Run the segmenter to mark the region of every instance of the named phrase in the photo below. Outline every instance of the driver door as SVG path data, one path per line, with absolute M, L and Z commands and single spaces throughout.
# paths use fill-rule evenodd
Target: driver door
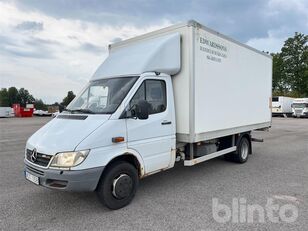
M 143 120 L 137 119 L 127 119 L 127 125 L 128 147 L 137 151 L 141 154 L 145 164 L 145 172 L 148 173 L 154 172 L 169 167 L 171 160 L 171 154 L 172 144 L 174 141 L 174 124 L 172 124 L 172 115 L 168 107 L 168 99 L 167 84 L 164 78 L 156 78 L 154 79 L 145 79 L 140 86 L 129 103 L 130 108 L 141 100 L 145 100 L 149 103 L 150 107 L 148 119 Z

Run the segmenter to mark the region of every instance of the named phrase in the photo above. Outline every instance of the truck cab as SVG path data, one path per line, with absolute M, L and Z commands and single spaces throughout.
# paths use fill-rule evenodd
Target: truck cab
M 295 98 L 292 104 L 292 107 L 293 117 L 308 117 L 308 98 L 297 98 L 296 100 Z
M 175 162 L 175 150 L 176 146 L 175 129 L 175 114 L 172 84 L 170 75 L 160 73 L 148 72 L 138 76 L 126 76 L 107 78 L 91 81 L 83 90 L 70 104 L 65 111 L 59 115 L 38 131 L 27 141 L 25 163 L 27 177 L 36 183 L 49 188 L 70 191 L 92 191 L 96 190 L 105 167 L 123 161 L 130 163 L 138 170 L 136 177 L 140 178 L 173 167 Z M 117 182 L 129 184 L 134 183 L 127 173 L 121 182 L 117 177 Z M 112 195 L 117 195 L 114 191 Z

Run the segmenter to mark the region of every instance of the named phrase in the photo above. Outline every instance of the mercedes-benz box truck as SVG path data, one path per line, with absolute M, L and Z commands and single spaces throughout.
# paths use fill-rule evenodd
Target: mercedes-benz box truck
M 272 58 L 267 54 L 240 43 L 194 21 L 189 21 L 140 36 L 113 44 L 109 46 L 109 55 L 97 70 L 83 90 L 68 106 L 64 111 L 36 132 L 28 139 L 25 150 L 25 177 L 34 184 L 53 189 L 71 191 L 96 191 L 100 201 L 110 209 L 118 209 L 128 204 L 133 198 L 136 192 L 139 180 L 145 177 L 172 168 L 177 162 L 190 166 L 224 155 L 229 159 L 242 163 L 247 162 L 248 155 L 252 152 L 251 139 L 251 131 L 258 129 L 265 129 L 271 126 L 272 80 Z

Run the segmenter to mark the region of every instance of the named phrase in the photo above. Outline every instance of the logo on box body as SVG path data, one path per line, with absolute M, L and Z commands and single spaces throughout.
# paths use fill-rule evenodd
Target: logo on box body
M 210 61 L 220 62 L 218 63 L 222 62 L 222 59 L 226 59 L 227 57 L 227 53 L 228 51 L 227 46 L 224 45 L 217 42 L 212 41 L 206 38 L 207 37 L 201 37 L 200 35 L 199 40 L 200 46 L 200 50 L 206 53 L 207 53 L 207 59 L 212 60 Z

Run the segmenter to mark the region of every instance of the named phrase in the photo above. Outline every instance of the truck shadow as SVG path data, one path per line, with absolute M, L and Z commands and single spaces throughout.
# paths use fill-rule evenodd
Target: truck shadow
M 137 207 L 142 207 L 144 200 L 151 200 L 162 194 L 175 195 L 180 191 L 187 190 L 184 188 L 195 187 L 203 187 L 203 185 L 209 185 L 211 181 L 219 179 L 221 177 L 225 177 L 226 172 L 226 168 L 233 168 L 241 165 L 226 161 L 220 158 L 218 158 L 190 167 L 183 166 L 183 163 L 179 163 L 173 168 L 169 170 L 149 176 L 141 180 L 136 196 L 131 204 L 120 210 L 124 211 L 131 210 Z M 50 219 L 52 219 L 54 212 L 58 211 L 62 212 L 61 208 L 67 212 L 73 214 L 77 211 L 80 213 L 103 213 L 110 212 L 110 210 L 102 205 L 99 201 L 95 193 L 91 192 L 87 193 L 63 192 L 48 190 L 44 188 L 36 188 L 31 196 L 37 199 L 31 200 L 28 205 L 23 204 L 35 211 L 39 211 L 43 209 L 45 213 L 50 213 Z M 27 203 L 28 199 L 23 202 Z
M 226 161 L 222 158 L 217 158 L 195 165 L 196 166 L 185 167 L 182 162 L 175 165 L 175 167 L 157 174 L 151 175 L 141 180 L 139 189 L 140 194 L 146 191 L 152 191 L 156 188 L 167 187 L 174 188 L 176 191 L 179 186 L 189 183 L 197 183 L 201 181 L 205 181 L 214 175 L 219 173 L 224 170 L 227 165 L 231 166 L 236 164 L 231 162 Z

